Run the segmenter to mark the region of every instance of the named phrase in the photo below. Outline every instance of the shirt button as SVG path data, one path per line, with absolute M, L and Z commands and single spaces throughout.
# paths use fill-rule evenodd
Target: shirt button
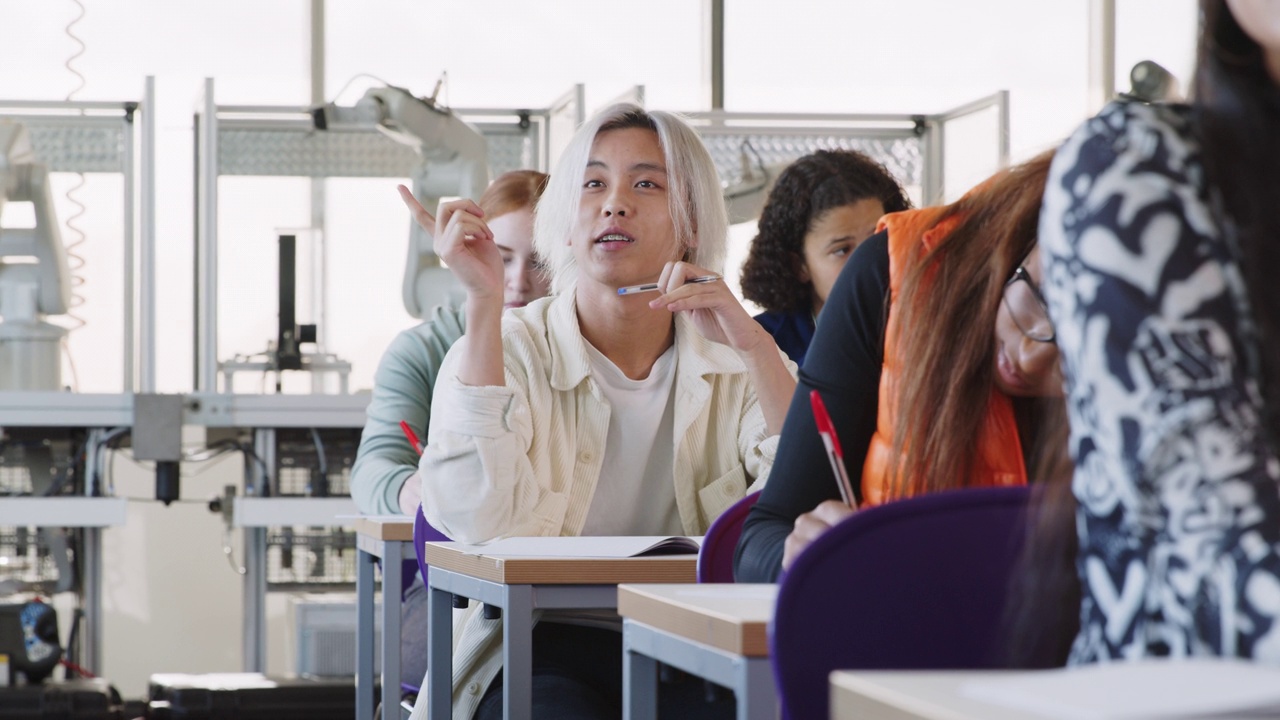
M 579 455 L 579 460 L 584 463 L 588 463 L 592 461 L 593 457 L 592 453 L 589 451 L 582 451 Z
M 474 695 L 478 694 L 480 690 L 480 685 L 476 682 L 472 682 L 467 685 L 466 690 L 468 694 Z

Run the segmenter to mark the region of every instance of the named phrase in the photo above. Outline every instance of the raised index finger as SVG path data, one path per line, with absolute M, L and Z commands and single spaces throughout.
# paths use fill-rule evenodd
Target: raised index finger
M 417 199 L 407 187 L 402 184 L 397 186 L 398 191 L 404 203 L 410 210 L 420 224 L 427 228 L 434 229 L 436 222 L 435 218 Z

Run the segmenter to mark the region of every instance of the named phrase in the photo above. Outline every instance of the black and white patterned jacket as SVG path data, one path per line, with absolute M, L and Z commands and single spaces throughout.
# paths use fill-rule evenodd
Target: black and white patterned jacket
M 1154 656 L 1226 655 L 1280 662 L 1280 463 L 1262 428 L 1256 337 L 1237 250 L 1211 202 L 1189 108 L 1134 104 L 1112 104 L 1076 132 L 1056 154 L 1046 189 L 1040 228 L 1046 297 L 1056 326 L 1066 377 L 1080 552 L 1076 565 L 1082 582 L 1081 628 L 1070 655 L 1073 663 Z

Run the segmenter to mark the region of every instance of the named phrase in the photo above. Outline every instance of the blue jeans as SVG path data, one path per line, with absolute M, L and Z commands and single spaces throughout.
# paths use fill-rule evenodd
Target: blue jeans
M 622 717 L 622 639 L 621 633 L 606 629 L 543 622 L 534 627 L 532 659 L 532 717 L 560 720 L 616 720 Z M 659 685 L 659 720 L 673 720 L 679 718 L 733 719 L 735 708 L 733 694 L 722 688 L 710 702 L 707 698 L 707 684 L 697 678 L 678 672 L 667 672 Z M 502 720 L 502 675 L 500 671 L 480 701 L 474 720 Z

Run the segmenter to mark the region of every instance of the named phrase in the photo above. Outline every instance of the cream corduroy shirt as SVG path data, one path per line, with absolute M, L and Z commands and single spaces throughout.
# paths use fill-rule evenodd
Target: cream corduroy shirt
M 506 386 L 465 386 L 457 380 L 459 356 L 456 348 L 447 355 L 438 375 L 428 446 L 420 463 L 424 515 L 433 526 L 456 541 L 474 543 L 514 536 L 573 536 L 581 533 L 600 473 L 611 409 L 590 373 L 590 362 L 578 324 L 574 292 L 569 291 L 505 313 L 502 328 Z M 779 438 L 769 433 L 748 370 L 732 348 L 705 339 L 684 315 L 675 315 L 676 364 L 673 481 L 680 518 L 686 535 L 702 535 L 710 523 L 736 500 L 765 484 Z M 453 718 L 470 720 L 487 686 L 501 667 L 501 620 L 483 620 L 478 602 L 454 614 Z M 426 683 L 412 719 L 425 718 Z M 783 357 L 794 376 L 795 365 Z

